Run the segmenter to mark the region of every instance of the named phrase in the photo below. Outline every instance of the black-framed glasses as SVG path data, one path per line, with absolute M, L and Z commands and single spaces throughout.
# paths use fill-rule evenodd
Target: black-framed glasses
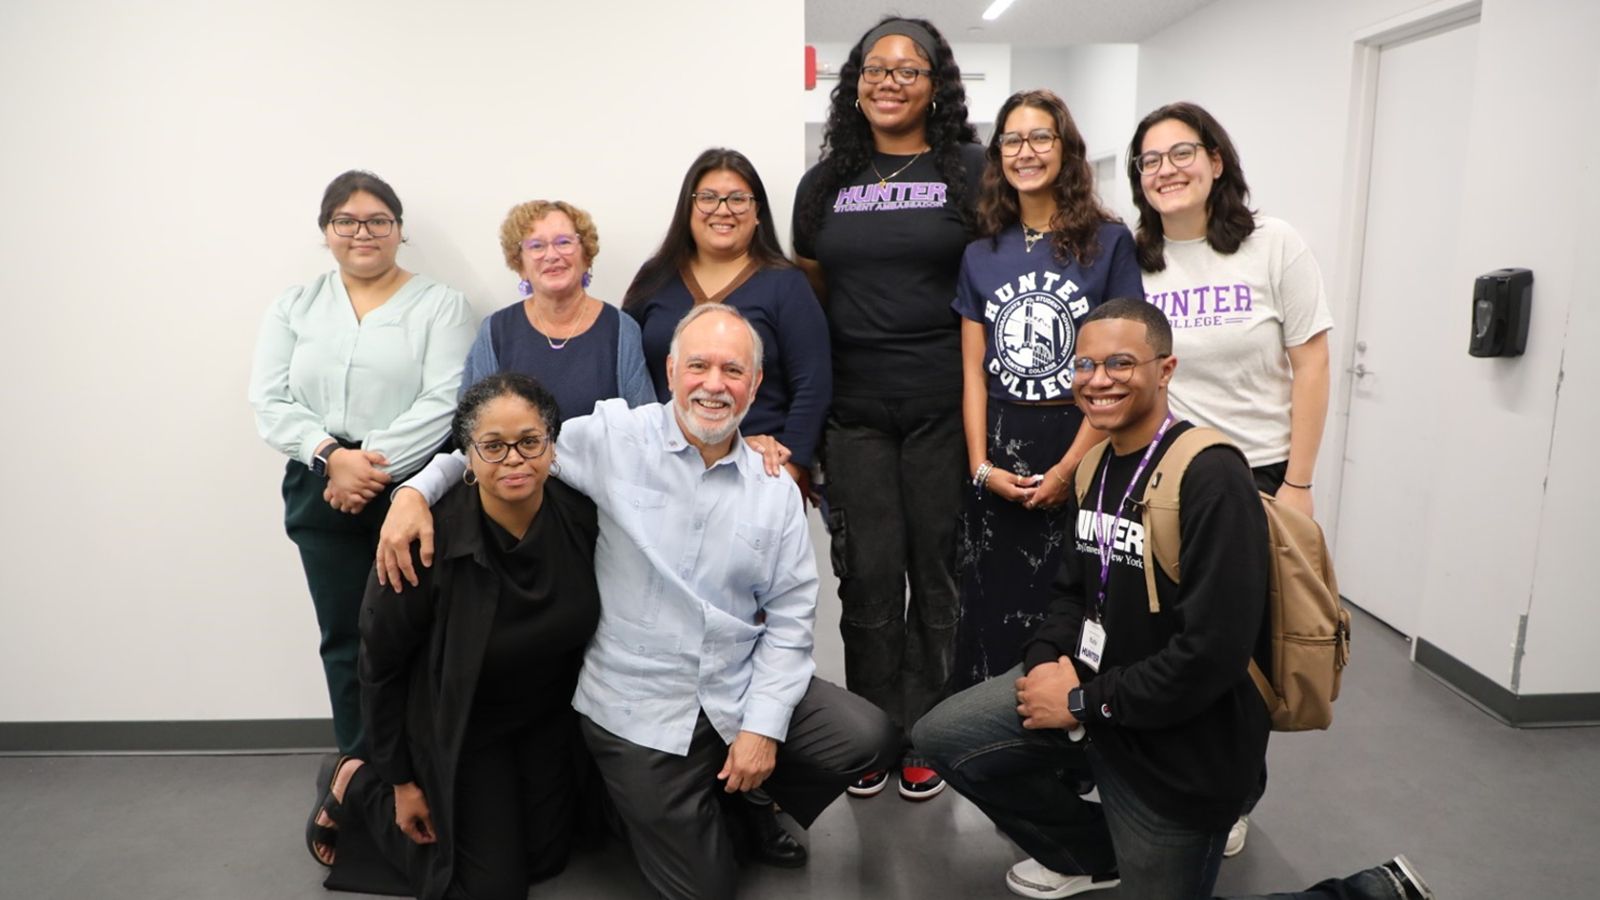
M 907 86 L 914 84 L 919 76 L 933 77 L 933 70 L 906 66 L 889 68 L 883 66 L 870 65 L 861 67 L 860 74 L 861 79 L 867 83 L 874 84 L 883 82 L 886 76 L 892 75 L 895 82 L 900 85 Z
M 1010 157 L 1019 155 L 1024 142 L 1037 154 L 1047 153 L 1059 137 L 1054 131 L 1040 128 L 1032 130 L 1025 135 L 1015 132 L 1007 132 L 997 135 L 996 143 L 1002 156 Z
M 524 239 L 521 246 L 530 253 L 533 258 L 540 258 L 545 256 L 552 250 L 562 256 L 572 256 L 581 244 L 578 236 L 564 234 L 557 236 L 548 242 L 537 238 Z
M 1207 149 L 1203 144 L 1194 142 L 1180 142 L 1174 144 L 1164 152 L 1148 151 L 1135 158 L 1136 169 L 1143 175 L 1153 175 L 1160 169 L 1163 158 L 1169 159 L 1175 168 L 1182 169 L 1192 164 L 1199 153 Z
M 1128 354 L 1114 354 L 1101 361 L 1097 361 L 1080 355 L 1074 359 L 1072 365 L 1075 379 L 1091 380 L 1097 368 L 1104 367 L 1107 377 L 1118 383 L 1125 383 L 1130 380 L 1135 369 L 1140 366 L 1166 358 L 1171 354 L 1159 354 L 1147 360 L 1139 360 Z
M 470 442 L 484 462 L 495 464 L 501 463 L 507 459 L 513 447 L 523 460 L 531 461 L 542 457 L 547 450 L 550 443 L 544 434 L 533 434 L 522 437 L 514 443 L 501 440 L 475 441 Z
M 330 224 L 334 233 L 341 237 L 355 237 L 364 226 L 371 238 L 382 238 L 390 235 L 396 223 L 395 218 L 388 216 L 376 216 L 366 219 L 359 219 L 348 216 L 338 216 L 331 219 Z
M 718 195 L 714 191 L 704 190 L 690 194 L 698 211 L 706 215 L 715 214 L 724 202 L 732 215 L 742 215 L 750 210 L 756 199 L 751 193 L 739 191 L 732 192 L 726 195 Z

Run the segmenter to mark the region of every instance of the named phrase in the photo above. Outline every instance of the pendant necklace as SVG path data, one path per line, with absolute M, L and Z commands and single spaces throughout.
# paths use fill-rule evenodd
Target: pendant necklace
M 889 180 L 897 176 L 905 171 L 919 159 L 923 154 L 927 152 L 927 147 L 920 151 L 909 161 L 898 169 L 886 176 L 881 173 L 874 162 L 869 163 L 874 173 L 878 178 L 877 186 L 881 189 L 886 187 Z
M 1036 229 L 1028 225 L 1024 222 L 1022 224 L 1025 247 L 1025 252 L 1031 253 L 1035 245 L 1049 233 Z
M 534 304 L 533 325 L 545 338 L 548 348 L 554 351 L 562 350 L 577 336 L 581 333 L 581 329 L 576 328 L 565 338 L 557 342 L 550 333 L 539 325 L 538 318 L 537 304 Z M 574 321 L 581 326 L 584 315 L 581 311 Z M 587 299 L 586 291 L 580 299 L 580 306 L 583 299 Z

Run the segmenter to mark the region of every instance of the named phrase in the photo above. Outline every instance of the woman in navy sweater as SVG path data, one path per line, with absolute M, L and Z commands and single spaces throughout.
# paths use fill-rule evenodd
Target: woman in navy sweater
M 793 453 L 787 467 L 805 494 L 809 494 L 809 472 L 831 398 L 832 372 L 826 319 L 806 278 L 781 252 L 762 180 L 747 157 L 735 150 L 714 147 L 703 152 L 689 167 L 678 195 L 675 212 L 660 248 L 641 268 L 626 293 L 622 306 L 641 326 L 645 361 L 662 403 L 671 399 L 664 369 L 672 334 L 679 320 L 698 303 L 717 302 L 734 306 L 750 321 L 762 338 L 764 380 L 740 432 L 746 436 L 771 435 Z

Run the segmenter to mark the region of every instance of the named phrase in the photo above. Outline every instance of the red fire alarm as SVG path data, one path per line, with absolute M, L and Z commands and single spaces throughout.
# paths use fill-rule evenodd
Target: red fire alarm
M 815 46 L 805 45 L 805 90 L 809 91 L 815 89 L 817 81 L 817 67 Z

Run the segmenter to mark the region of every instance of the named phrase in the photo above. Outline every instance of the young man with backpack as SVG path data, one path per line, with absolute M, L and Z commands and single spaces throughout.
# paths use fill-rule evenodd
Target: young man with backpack
M 1266 515 L 1243 456 L 1225 444 L 1202 449 L 1181 473 L 1178 582 L 1164 568 L 1153 573 L 1157 596 L 1151 598 L 1146 583 L 1146 529 L 1141 501 L 1166 449 L 1191 426 L 1170 415 L 1165 389 L 1178 362 L 1171 354 L 1171 330 L 1162 311 L 1140 300 L 1109 300 L 1090 314 L 1080 328 L 1073 391 L 1090 424 L 1109 433 L 1109 445 L 1069 521 L 1074 522 L 1048 617 L 1026 646 L 1020 667 L 944 701 L 916 724 L 913 740 L 952 787 L 978 805 L 1030 857 L 1007 872 L 1007 888 L 1024 897 L 1057 898 L 1123 885 L 1122 895 L 1151 900 L 1208 896 L 1215 881 L 1228 831 L 1260 775 L 1272 718 L 1249 668 L 1273 672 L 1268 610 L 1269 558 Z M 1403 856 L 1381 866 L 1316 886 L 1302 896 L 1414 900 L 1433 896 Z M 1099 805 L 1081 799 L 1071 785 L 1084 774 L 1099 788 Z

